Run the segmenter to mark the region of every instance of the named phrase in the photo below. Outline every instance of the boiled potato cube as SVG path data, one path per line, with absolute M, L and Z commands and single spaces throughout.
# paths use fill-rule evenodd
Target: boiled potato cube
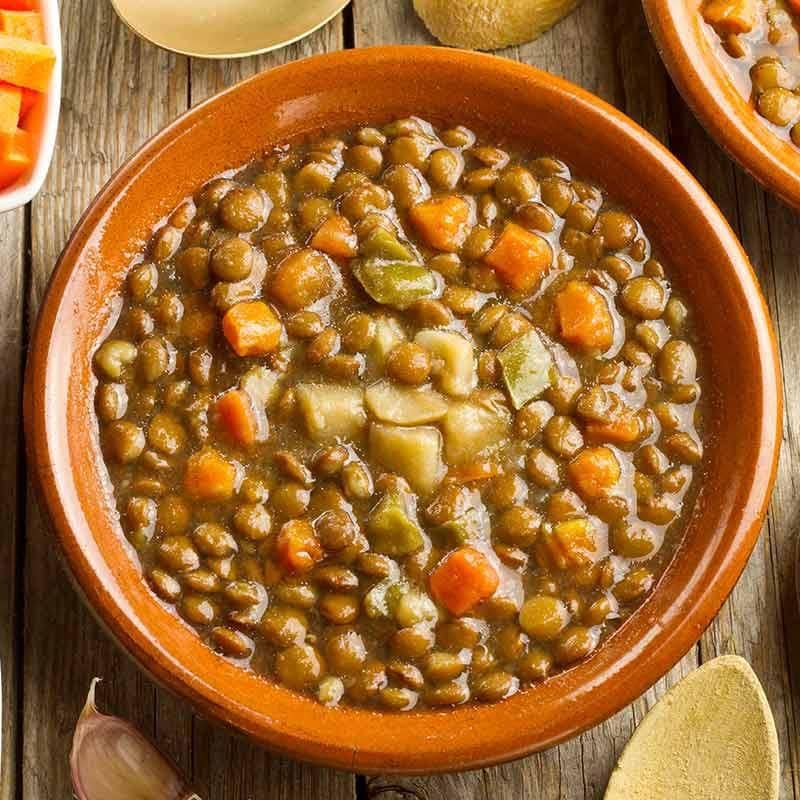
M 364 404 L 364 393 L 361 388 L 331 384 L 299 384 L 295 390 L 300 410 L 305 423 L 308 435 L 313 440 L 319 442 L 335 440 L 351 441 L 359 438 L 366 425 L 367 419 Z
M 415 337 L 415 342 L 444 362 L 438 377 L 439 387 L 447 394 L 458 397 L 465 397 L 477 386 L 477 366 L 472 343 L 462 335 L 451 331 L 435 329 L 421 330 Z
M 450 466 L 458 467 L 474 461 L 477 457 L 506 440 L 510 436 L 511 415 L 504 406 L 486 397 L 474 400 L 452 403 L 442 422 L 442 429 L 445 441 L 445 459 Z
M 429 495 L 438 485 L 444 476 L 445 470 L 441 455 L 442 449 L 442 436 L 438 429 L 430 426 L 404 427 L 373 423 L 370 428 L 369 444 L 372 457 L 390 471 L 398 474 L 406 479 L 414 491 L 423 496 Z
M 367 388 L 365 396 L 367 409 L 378 420 L 400 425 L 416 425 L 430 423 L 442 419 L 448 411 L 448 401 L 437 392 L 427 389 L 420 389 L 398 386 L 386 380 L 381 380 Z

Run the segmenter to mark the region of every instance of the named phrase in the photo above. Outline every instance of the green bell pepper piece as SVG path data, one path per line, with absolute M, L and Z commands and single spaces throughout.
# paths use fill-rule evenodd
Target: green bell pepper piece
M 424 546 L 424 534 L 417 521 L 412 498 L 401 492 L 391 491 L 385 494 L 372 511 L 367 521 L 367 532 L 373 551 L 394 557 L 401 557 L 415 552 Z
M 532 330 L 526 334 L 517 338 L 504 347 L 498 355 L 506 385 L 514 407 L 519 409 L 531 400 L 539 396 L 551 383 L 552 356 L 545 347 L 537 331 Z
M 428 268 L 416 263 L 401 261 L 381 261 L 373 259 L 366 259 L 354 263 L 352 268 L 354 274 L 368 295 L 378 303 L 402 310 L 406 309 L 419 299 L 435 296 L 439 287 L 435 274 Z
M 388 261 L 407 261 L 412 262 L 416 259 L 411 249 L 402 243 L 396 234 L 381 227 L 377 227 L 367 235 L 360 245 L 359 250 L 361 257 L 373 259 L 382 259 Z

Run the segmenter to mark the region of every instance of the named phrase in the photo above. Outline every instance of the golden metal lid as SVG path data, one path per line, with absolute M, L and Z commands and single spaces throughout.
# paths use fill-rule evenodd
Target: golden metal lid
M 345 7 L 350 0 L 110 0 L 122 20 L 136 33 L 160 47 L 189 56 L 208 58 L 228 58 L 252 55 L 283 47 L 308 35 L 324 25 Z

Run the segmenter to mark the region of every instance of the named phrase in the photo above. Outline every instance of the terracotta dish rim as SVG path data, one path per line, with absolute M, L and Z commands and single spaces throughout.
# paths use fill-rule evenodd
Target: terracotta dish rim
M 648 689 L 696 642 L 735 584 L 757 540 L 774 480 L 781 437 L 782 393 L 776 341 L 757 279 L 735 234 L 700 185 L 660 143 L 623 114 L 582 89 L 529 66 L 491 56 L 433 47 L 396 46 L 330 53 L 263 72 L 190 110 L 150 140 L 116 172 L 82 216 L 58 261 L 38 318 L 26 372 L 24 407 L 28 461 L 71 576 L 91 609 L 116 639 L 154 679 L 190 702 L 201 714 L 224 723 L 274 751 L 321 764 L 360 772 L 416 774 L 484 767 L 551 747 L 606 719 Z M 708 392 L 718 420 L 709 428 L 709 487 L 697 499 L 685 541 L 649 599 L 590 659 L 501 703 L 397 715 L 352 708 L 329 709 L 241 670 L 212 651 L 154 597 L 140 576 L 109 503 L 110 491 L 96 440 L 90 355 L 114 315 L 108 298 L 118 291 L 127 264 L 151 226 L 215 168 L 259 136 L 284 137 L 343 122 L 371 122 L 414 111 L 435 121 L 447 120 L 536 142 L 535 151 L 575 157 L 584 176 L 619 175 L 619 187 L 608 187 L 642 216 L 645 228 L 679 266 L 692 291 L 713 299 L 701 321 L 711 347 L 726 348 L 727 356 L 709 366 Z M 684 225 L 686 242 L 672 235 L 676 224 Z M 240 138 L 222 136 L 232 128 L 242 131 Z M 749 379 L 741 388 L 736 377 L 743 371 Z M 749 410 L 740 421 L 733 411 Z

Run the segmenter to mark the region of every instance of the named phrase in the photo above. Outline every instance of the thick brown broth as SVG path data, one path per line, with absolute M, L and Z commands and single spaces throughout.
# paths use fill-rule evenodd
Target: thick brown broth
M 703 12 L 718 55 L 741 93 L 750 100 L 761 119 L 781 138 L 800 146 L 800 3 L 795 0 L 705 0 Z
M 591 654 L 650 593 L 680 540 L 702 460 L 700 390 L 690 314 L 637 222 L 555 158 L 529 156 L 480 142 L 463 126 L 441 131 L 414 117 L 275 149 L 231 177 L 214 180 L 176 209 L 130 268 L 120 319 L 95 356 L 100 437 L 123 527 L 153 591 L 225 657 L 333 706 L 341 702 L 398 710 L 501 699 Z

